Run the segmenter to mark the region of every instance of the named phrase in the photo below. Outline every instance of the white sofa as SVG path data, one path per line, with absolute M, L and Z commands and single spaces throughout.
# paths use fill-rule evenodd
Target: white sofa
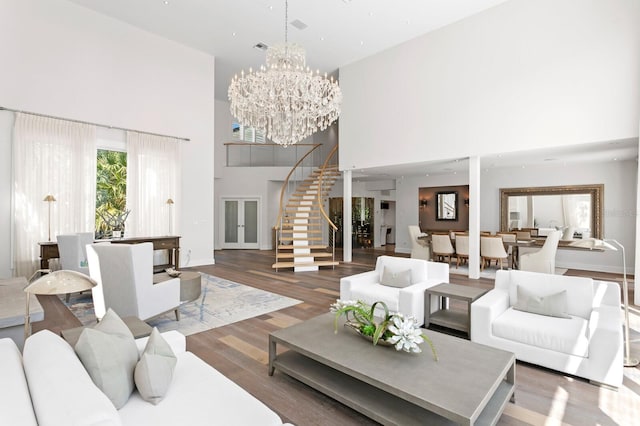
M 261 402 L 193 354 L 185 349 L 185 337 L 177 331 L 163 332 L 163 337 L 169 343 L 177 357 L 173 380 L 165 397 L 157 406 L 145 401 L 135 390 L 121 410 L 116 410 L 112 403 L 94 384 L 70 345 L 57 335 L 47 330 L 36 333 L 27 339 L 23 357 L 11 339 L 0 339 L 0 375 L 2 382 L 0 389 L 0 425 L 56 425 L 187 425 L 283 425 L 279 416 Z M 147 337 L 136 341 L 140 352 L 144 349 Z
M 375 270 L 341 278 L 340 283 L 340 300 L 360 300 L 370 304 L 379 301 L 383 301 L 391 312 L 398 312 L 408 316 L 414 316 L 420 325 L 424 323 L 424 294 L 426 289 L 441 283 L 447 283 L 449 279 L 449 265 L 444 263 L 432 262 L 420 259 L 386 256 L 378 256 Z M 385 267 L 396 272 L 411 270 L 411 285 L 401 288 L 381 284 Z M 439 309 L 437 298 L 433 298 L 431 308 L 432 312 Z
M 555 275 L 514 270 L 497 272 L 494 288 L 471 305 L 471 341 L 483 344 L 515 353 L 516 359 L 588 379 L 594 384 L 603 384 L 617 388 L 622 384 L 623 372 L 623 332 L 620 305 L 620 288 L 617 283 L 593 280 L 589 278 Z M 566 312 L 570 318 L 561 318 L 537 314 L 514 309 L 518 296 L 518 285 L 539 296 L 544 296 L 566 290 L 567 300 Z

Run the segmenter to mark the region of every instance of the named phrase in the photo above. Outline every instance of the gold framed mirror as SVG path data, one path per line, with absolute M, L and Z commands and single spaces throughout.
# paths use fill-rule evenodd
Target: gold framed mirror
M 602 239 L 604 234 L 603 227 L 604 205 L 604 184 L 595 184 L 591 185 L 577 185 L 513 188 L 500 188 L 500 228 L 503 233 L 514 229 L 535 228 L 540 236 L 545 236 L 548 232 L 558 229 L 565 230 L 570 229 L 570 238 L 586 238 L 590 237 Z

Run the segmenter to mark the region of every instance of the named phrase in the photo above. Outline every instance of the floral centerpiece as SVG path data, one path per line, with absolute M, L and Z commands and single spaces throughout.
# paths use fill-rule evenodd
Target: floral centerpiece
M 386 304 L 381 301 L 376 302 L 371 306 L 362 301 L 346 301 L 338 299 L 335 303 L 330 306 L 330 311 L 335 314 L 334 328 L 337 334 L 338 320 L 342 315 L 346 316 L 345 326 L 351 327 L 363 336 L 371 339 L 374 345 L 386 343 L 395 346 L 395 350 L 417 353 L 423 352 L 418 345 L 426 341 L 430 346 L 434 359 L 438 360 L 437 352 L 431 340 L 422 333 L 415 318 L 405 316 L 399 313 L 390 313 Z M 380 319 L 374 315 L 375 310 L 378 305 L 384 309 L 384 316 Z

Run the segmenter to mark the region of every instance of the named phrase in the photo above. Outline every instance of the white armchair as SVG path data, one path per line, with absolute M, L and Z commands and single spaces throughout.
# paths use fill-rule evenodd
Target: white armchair
M 532 253 L 527 253 L 520 255 L 519 264 L 519 269 L 526 271 L 553 274 L 555 273 L 555 259 L 559 240 L 562 233 L 561 231 L 554 231 L 547 236 L 544 244 L 540 250 Z
M 139 317 L 143 321 L 174 309 L 176 317 L 179 321 L 180 287 L 180 279 L 176 278 L 153 284 L 153 243 L 141 243 L 139 244 L 96 244 L 88 246 L 87 250 L 91 277 L 99 284 L 92 289 L 95 314 L 98 319 L 102 318 L 109 307 L 122 317 L 129 316 Z
M 593 280 L 588 278 L 510 270 L 496 272 L 495 288 L 471 304 L 471 341 L 511 352 L 520 360 L 585 378 L 595 383 L 618 388 L 623 382 L 623 337 L 620 304 L 620 287 L 617 283 Z
M 428 243 L 424 240 L 418 240 L 418 236 L 426 236 L 427 234 L 421 232 L 419 226 L 413 225 L 409 225 L 408 229 L 410 236 L 412 246 L 411 253 L 411 258 L 414 258 L 426 260 L 430 260 L 430 251 Z
M 427 288 L 449 281 L 449 266 L 443 263 L 429 262 L 425 260 L 388 256 L 378 256 L 375 270 L 345 277 L 340 280 L 340 300 L 361 300 L 369 304 L 379 301 L 384 302 L 391 311 L 415 317 L 420 325 L 424 323 L 424 293 Z M 385 276 L 385 269 L 388 274 L 406 277 L 406 282 L 388 282 L 389 275 Z M 433 298 L 431 308 L 432 312 L 439 309 L 437 298 Z M 398 287 L 393 285 L 406 284 L 406 286 Z

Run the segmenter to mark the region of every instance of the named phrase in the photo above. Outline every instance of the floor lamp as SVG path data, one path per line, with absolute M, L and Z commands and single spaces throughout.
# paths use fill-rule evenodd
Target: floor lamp
M 48 203 L 48 240 L 50 243 L 51 239 L 51 203 L 56 201 L 55 197 L 53 195 L 49 194 L 42 200 Z
M 626 259 L 624 246 L 616 240 L 612 239 L 607 239 L 601 240 L 593 238 L 572 241 L 569 245 L 575 247 L 579 247 L 591 249 L 600 249 L 617 251 L 616 247 L 609 243 L 612 243 L 619 247 L 622 252 L 623 268 L 623 292 L 624 314 L 624 329 L 625 351 L 623 363 L 625 367 L 634 367 L 639 364 L 639 360 L 636 358 L 631 358 L 630 353 L 629 324 L 628 284 L 626 273 Z
M 48 274 L 49 270 L 37 270 L 31 278 L 29 283 L 24 289 L 26 296 L 25 326 L 24 333 L 25 339 L 31 334 L 30 313 L 30 301 L 31 295 L 60 295 L 86 291 L 92 289 L 98 283 L 86 275 L 75 271 L 67 270 L 59 270 Z M 39 273 L 46 273 L 32 282 L 31 281 Z

